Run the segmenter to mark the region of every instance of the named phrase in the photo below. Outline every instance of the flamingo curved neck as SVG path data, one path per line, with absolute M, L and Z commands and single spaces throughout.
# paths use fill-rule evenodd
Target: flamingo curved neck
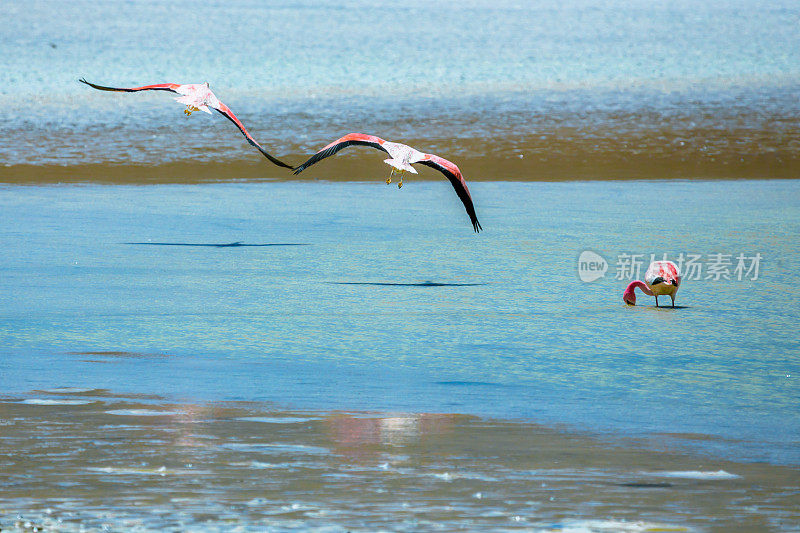
M 636 288 L 641 289 L 645 294 L 650 296 L 654 296 L 653 291 L 642 281 L 637 280 L 631 282 L 627 287 L 625 293 L 633 293 Z

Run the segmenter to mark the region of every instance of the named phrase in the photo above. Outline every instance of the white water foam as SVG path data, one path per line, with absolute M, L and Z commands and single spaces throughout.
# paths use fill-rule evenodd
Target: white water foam
M 208 474 L 208 471 L 192 469 L 169 469 L 165 466 L 159 467 L 143 467 L 139 468 L 133 467 L 90 467 L 86 469 L 89 471 L 103 474 L 122 475 L 154 475 L 163 477 L 169 475 L 197 475 Z
M 106 411 L 106 414 L 109 414 L 123 416 L 173 416 L 183 414 L 176 411 L 162 411 L 143 409 L 118 409 Z
M 736 479 L 742 477 L 722 470 L 717 471 L 674 471 L 652 472 L 642 472 L 642 474 L 661 477 L 691 479 L 703 480 Z
M 310 417 L 305 418 L 301 417 L 239 417 L 234 420 L 247 421 L 275 424 L 290 424 L 307 422 L 317 420 L 320 418 Z
M 41 392 L 57 394 L 71 394 L 91 392 L 97 389 L 90 388 L 66 387 L 58 387 L 56 388 L 46 389 L 42 389 Z
M 92 400 L 63 399 L 49 399 L 33 398 L 21 401 L 20 403 L 31 405 L 83 405 L 93 403 L 96 401 Z
M 229 463 L 230 466 L 238 466 L 256 469 L 288 468 L 295 466 L 287 463 L 269 463 L 258 461 L 251 461 L 249 462 L 239 462 Z
M 287 453 L 320 454 L 327 454 L 331 452 L 326 448 L 317 446 L 294 444 L 270 443 L 227 443 L 220 446 L 222 448 L 246 452 L 257 452 L 273 454 Z
M 463 471 L 455 473 L 447 472 L 429 474 L 436 478 L 446 482 L 450 482 L 457 479 L 466 479 L 493 482 L 497 481 L 497 479 L 490 476 L 487 476 L 476 472 Z
M 674 526 L 663 524 L 650 523 L 641 521 L 631 522 L 612 520 L 606 520 L 591 519 L 587 520 L 574 520 L 535 530 L 544 533 L 626 533 L 643 533 L 651 531 L 668 532 L 688 532 L 693 530 L 682 526 Z

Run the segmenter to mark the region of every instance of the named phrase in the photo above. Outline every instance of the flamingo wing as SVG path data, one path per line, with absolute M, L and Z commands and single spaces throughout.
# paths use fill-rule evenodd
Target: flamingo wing
M 156 90 L 173 92 L 178 93 L 177 89 L 181 84 L 164 83 L 131 88 L 118 88 L 103 86 L 91 83 L 82 78 L 78 80 L 78 81 L 99 90 L 107 91 L 130 92 L 135 92 L 149 90 Z
M 234 123 L 250 144 L 256 148 L 270 161 L 274 164 L 286 168 L 292 169 L 295 168 L 281 161 L 270 154 L 251 136 L 241 122 L 233 113 L 227 105 L 217 100 L 218 104 L 214 109 Z
M 277 159 L 263 149 L 249 133 L 241 122 L 226 105 L 215 99 L 218 103 L 218 106 L 212 106 L 220 113 L 234 123 L 250 144 L 257 148 L 260 152 L 274 164 L 287 168 L 292 169 L 293 167 Z M 92 87 L 99 90 L 109 91 L 130 92 L 135 92 L 147 90 L 156 90 L 167 91 L 181 94 L 178 89 L 182 85 L 169 83 L 149 85 L 131 88 L 118 88 L 102 86 L 91 83 L 82 78 L 79 81 Z
M 294 170 L 294 174 L 298 174 L 315 163 L 333 155 L 344 148 L 351 145 L 357 145 L 370 146 L 381 150 L 388 153 L 383 145 L 386 141 L 378 137 L 359 133 L 352 133 L 346 135 L 327 145 Z
M 420 161 L 415 162 L 438 170 L 446 176 L 452 185 L 463 204 L 470 218 L 475 232 L 479 232 L 482 228 L 477 218 L 472 199 L 466 183 L 457 165 L 445 159 L 435 155 L 429 154 L 425 154 L 424 159 Z

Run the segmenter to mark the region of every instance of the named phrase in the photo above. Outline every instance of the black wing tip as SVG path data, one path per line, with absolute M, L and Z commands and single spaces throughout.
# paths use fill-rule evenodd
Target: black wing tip
M 482 229 L 482 227 L 478 220 L 476 219 L 472 221 L 475 233 L 479 233 Z
M 232 112 L 229 108 L 227 113 L 218 107 L 212 107 L 215 110 L 235 125 L 240 132 L 249 144 L 257 149 L 264 157 L 277 166 L 294 170 L 295 167 L 284 162 L 268 153 L 244 128 L 234 117 Z

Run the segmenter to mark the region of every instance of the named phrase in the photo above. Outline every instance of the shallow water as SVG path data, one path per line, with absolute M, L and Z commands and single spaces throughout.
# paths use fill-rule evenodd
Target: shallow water
M 520 530 L 550 532 L 581 531 L 788 531 L 800 524 L 796 505 L 798 469 L 651 452 L 583 436 L 560 433 L 538 426 L 450 414 L 323 411 L 286 411 L 255 402 L 170 403 L 158 398 L 144 402 L 109 390 L 32 391 L 24 396 L 51 401 L 47 404 L 32 404 L 13 397 L 0 397 L 0 484 L 0 524 L 4 529 L 76 531 L 97 530 L 220 530 L 321 531 Z M 76 397 L 88 404 L 70 404 Z
M 292 1 L 266 5 L 253 0 L 209 1 L 200 13 L 192 2 L 180 0 L 167 4 L 153 0 L 132 3 L 76 1 L 67 5 L 53 0 L 7 1 L 0 46 L 12 53 L 3 57 L 2 92 L 8 95 L 84 95 L 85 87 L 72 83 L 80 76 L 137 79 L 144 74 L 187 77 L 221 87 L 238 86 L 240 91 L 314 95 L 338 90 L 340 94 L 452 95 L 463 92 L 483 94 L 503 89 L 538 89 L 657 86 L 674 87 L 796 82 L 800 69 L 796 61 L 800 46 L 796 27 L 798 8 L 795 2 L 779 0 L 766 5 L 749 0 L 696 2 L 678 1 L 660 5 L 644 2 L 580 0 L 526 4 L 513 1 L 428 2 L 414 1 L 388 5 L 358 0 L 305 3 Z
M 64 386 L 164 395 L 190 401 L 268 401 L 289 408 L 463 413 L 533 421 L 626 436 L 668 434 L 679 446 L 729 458 L 799 465 L 800 341 L 792 285 L 799 258 L 799 181 L 663 182 L 475 183 L 472 191 L 484 232 L 475 234 L 449 183 L 409 181 L 403 189 L 376 183 L 283 182 L 203 185 L 3 187 L 1 197 L 0 246 L 4 251 L 0 281 L 1 390 L 10 393 Z M 678 309 L 655 309 L 652 299 L 640 294 L 639 307 L 625 307 L 620 296 L 631 276 L 615 279 L 619 254 L 701 254 L 705 263 L 712 253 L 762 255 L 758 276 L 728 279 L 686 279 L 678 294 Z M 578 256 L 586 249 L 601 254 L 610 264 L 605 277 L 588 284 L 578 278 Z

